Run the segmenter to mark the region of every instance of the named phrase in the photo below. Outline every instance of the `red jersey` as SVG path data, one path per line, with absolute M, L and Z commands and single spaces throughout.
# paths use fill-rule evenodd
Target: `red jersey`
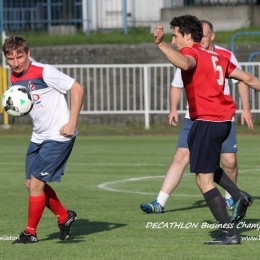
M 192 70 L 182 71 L 182 78 L 184 85 L 189 106 L 189 111 L 191 120 L 196 120 L 196 119 L 212 121 L 227 121 L 231 120 L 236 108 L 232 97 L 223 93 L 225 82 L 225 78 L 229 78 L 230 75 L 237 67 L 225 57 L 215 52 L 204 49 L 200 44 L 195 44 L 191 47 L 182 48 L 180 52 L 184 55 L 193 57 L 196 61 L 196 65 Z

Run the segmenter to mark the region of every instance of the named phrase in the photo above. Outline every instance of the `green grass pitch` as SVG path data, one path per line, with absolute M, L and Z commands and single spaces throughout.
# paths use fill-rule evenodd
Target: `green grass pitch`
M 0 215 L 1 219 L 0 228 L 0 259 L 58 259 L 90 260 L 101 259 L 181 259 L 185 260 L 222 259 L 259 259 L 260 229 L 256 228 L 260 224 L 259 217 L 259 175 L 260 171 L 259 150 L 260 139 L 258 135 L 238 135 L 238 163 L 239 169 L 238 186 L 252 195 L 254 199 L 252 206 L 248 209 L 247 215 L 238 228 L 238 232 L 243 239 L 242 244 L 237 246 L 206 246 L 204 242 L 219 235 L 220 230 L 212 227 L 215 221 L 204 201 L 195 183 L 195 176 L 189 173 L 188 166 L 179 186 L 169 199 L 164 214 L 146 214 L 141 211 L 139 205 L 144 202 L 149 202 L 156 198 L 165 174 L 175 151 L 177 136 L 150 135 L 134 136 L 87 136 L 79 135 L 61 182 L 52 184 L 64 206 L 78 212 L 78 218 L 72 227 L 71 239 L 67 241 L 58 241 L 59 233 L 56 217 L 46 208 L 37 230 L 39 242 L 35 244 L 25 245 L 12 245 L 10 239 L 16 236 L 24 229 L 27 219 L 27 199 L 28 193 L 24 185 L 24 158 L 30 135 L 20 134 L 1 134 L 0 139 L 1 146 L 0 153 L 0 187 L 1 192 Z

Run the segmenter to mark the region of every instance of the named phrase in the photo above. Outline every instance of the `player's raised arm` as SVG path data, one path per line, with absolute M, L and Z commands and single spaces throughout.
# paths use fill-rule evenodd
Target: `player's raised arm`
M 155 43 L 158 47 L 164 54 L 171 64 L 183 70 L 189 70 L 195 67 L 196 63 L 195 59 L 190 56 L 186 56 L 182 54 L 177 50 L 173 49 L 173 48 L 163 41 L 163 37 L 164 33 L 163 26 L 158 23 L 157 22 L 156 28 L 154 32 L 154 39 Z M 175 45 L 180 50 L 183 46 L 179 44 L 177 39 L 175 38 L 179 37 L 179 35 L 178 28 L 173 28 L 173 33 L 172 44 Z M 184 40 L 189 42 L 190 46 L 194 43 L 192 39 L 186 36 Z

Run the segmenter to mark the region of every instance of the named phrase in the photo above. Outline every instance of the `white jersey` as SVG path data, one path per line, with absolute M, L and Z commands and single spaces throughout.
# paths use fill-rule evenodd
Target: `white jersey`
M 33 96 L 34 102 L 33 108 L 29 115 L 31 116 L 33 124 L 33 131 L 31 141 L 37 143 L 41 143 L 45 140 L 65 141 L 71 139 L 60 134 L 59 129 L 69 121 L 70 112 L 64 95 L 69 91 L 75 81 L 74 79 L 65 74 L 53 67 L 53 66 L 36 62 L 32 62 L 27 71 L 21 76 L 16 78 L 15 74 L 11 74 L 10 80 L 12 85 L 21 85 L 27 88 Z M 77 131 L 73 134 L 77 136 Z
M 222 55 L 226 57 L 235 65 L 239 68 L 241 69 L 241 67 L 238 62 L 236 58 L 233 53 L 226 49 L 222 47 L 215 45 L 214 47 L 214 51 L 217 53 Z M 184 87 L 181 74 L 181 69 L 177 68 L 173 79 L 171 85 L 172 87 L 183 88 L 185 88 Z M 226 95 L 230 95 L 230 89 L 228 80 L 226 78 L 225 82 L 224 93 Z M 188 104 L 186 113 L 185 118 L 190 118 L 188 108 Z M 237 80 L 233 79 L 232 80 L 232 81 L 234 84 L 238 82 Z M 233 116 L 232 121 L 234 121 L 234 117 Z

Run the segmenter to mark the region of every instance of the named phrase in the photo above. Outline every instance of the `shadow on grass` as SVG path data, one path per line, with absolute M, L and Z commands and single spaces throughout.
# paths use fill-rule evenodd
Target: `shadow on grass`
M 188 207 L 184 207 L 175 209 L 165 210 L 165 213 L 173 212 L 177 211 L 192 210 L 196 209 L 197 208 L 203 208 L 208 207 L 205 201 L 206 200 L 199 200 L 195 202 L 190 206 Z
M 198 208 L 203 208 L 208 207 L 204 199 L 200 200 L 199 200 L 195 202 L 190 206 L 188 207 L 184 207 L 175 209 L 165 210 L 165 213 L 173 212 L 178 211 L 190 210 Z M 259 200 L 260 200 L 260 197 L 258 196 L 256 196 L 252 195 L 253 203 L 254 206 L 254 201 Z
M 119 223 L 103 222 L 96 222 L 94 221 L 92 222 L 86 219 L 80 219 L 75 221 L 71 227 L 71 232 L 70 237 L 67 241 L 62 241 L 58 240 L 57 243 L 78 243 L 85 242 L 85 236 L 88 235 L 95 233 L 103 232 L 105 231 L 109 231 L 126 226 L 126 224 Z M 56 232 L 49 235 L 45 239 L 41 239 L 41 241 L 51 240 L 55 240 L 59 239 L 60 232 Z
M 259 221 L 259 219 L 255 219 L 245 218 L 239 222 L 234 224 L 234 228 L 235 227 L 237 232 L 240 236 L 241 238 L 250 237 L 254 237 L 256 236 L 246 235 L 246 232 L 248 232 L 252 230 L 259 230 L 260 226 Z M 221 229 L 220 228 L 216 230 L 214 227 L 214 230 L 210 230 L 209 233 L 212 238 L 216 238 L 222 235 Z M 208 224 L 213 226 L 215 225 L 216 227 L 216 222 L 210 221 L 204 221 Z M 260 240 L 259 238 L 258 240 Z

